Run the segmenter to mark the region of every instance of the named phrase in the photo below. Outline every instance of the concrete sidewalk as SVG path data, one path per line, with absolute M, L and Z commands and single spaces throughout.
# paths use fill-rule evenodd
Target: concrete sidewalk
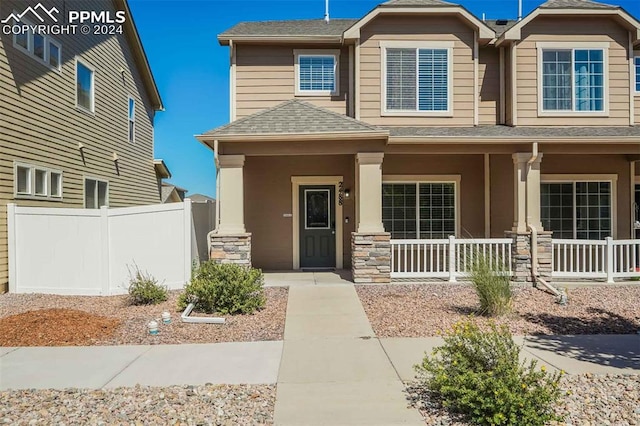
M 372 329 L 353 286 L 319 285 L 295 287 L 290 287 L 283 355 L 279 373 L 275 414 L 275 425 L 344 425 L 348 424 L 387 425 L 424 425 L 423 420 L 417 410 L 409 408 L 403 392 L 404 386 L 378 339 L 374 338 Z
M 10 389 L 83 388 L 97 389 L 124 386 L 147 385 L 151 386 L 218 384 L 268 384 L 276 382 L 282 351 L 282 341 L 261 342 L 204 344 L 71 347 L 42 347 L 2 348 L 0 355 L 0 390 Z

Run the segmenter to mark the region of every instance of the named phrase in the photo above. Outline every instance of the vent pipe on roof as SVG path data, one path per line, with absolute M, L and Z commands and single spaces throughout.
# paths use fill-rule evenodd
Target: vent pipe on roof
M 486 15 L 483 11 L 482 16 L 482 21 L 485 22 L 486 22 Z
M 325 14 L 324 19 L 326 23 L 329 23 L 330 19 L 329 14 L 329 0 L 325 0 Z
M 523 12 L 522 11 L 523 7 L 522 0 L 518 0 L 518 19 L 516 20 L 520 21 L 522 20 L 522 16 Z

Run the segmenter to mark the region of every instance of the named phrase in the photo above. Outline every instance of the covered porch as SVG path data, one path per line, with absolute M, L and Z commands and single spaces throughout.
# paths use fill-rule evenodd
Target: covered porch
M 355 283 L 388 282 L 396 278 L 430 278 L 454 281 L 465 274 L 466 252 L 484 251 L 499 256 L 516 281 L 531 281 L 534 272 L 546 279 L 588 278 L 612 280 L 638 276 L 640 244 L 635 235 L 636 221 L 637 143 L 622 142 L 598 143 L 587 140 L 568 141 L 557 138 L 460 136 L 446 141 L 432 136 L 414 140 L 393 136 L 394 130 L 374 127 L 299 101 L 260 114 L 259 122 L 244 119 L 198 137 L 215 151 L 218 176 L 219 223 L 210 235 L 210 255 L 216 261 L 249 264 L 267 270 L 303 270 L 348 269 Z M 313 132 L 304 132 L 308 125 L 289 120 L 285 134 L 271 124 L 281 119 L 275 115 L 313 120 L 319 128 Z

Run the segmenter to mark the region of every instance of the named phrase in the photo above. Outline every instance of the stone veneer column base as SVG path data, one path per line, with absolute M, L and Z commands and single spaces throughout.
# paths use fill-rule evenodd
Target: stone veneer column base
M 390 283 L 391 261 L 391 252 L 390 233 L 385 232 L 375 233 L 361 233 L 353 232 L 351 240 L 352 274 L 354 283 Z
M 251 267 L 251 233 L 243 233 L 241 234 L 224 235 L 222 234 L 211 234 L 210 249 L 210 259 L 216 263 L 225 264 L 236 264 Z
M 512 238 L 513 240 L 511 251 L 512 279 L 514 283 L 528 283 L 533 284 L 531 250 L 531 232 L 520 233 L 511 231 L 505 231 L 506 238 Z M 538 276 L 549 283 L 551 282 L 552 264 L 552 232 L 548 231 L 539 231 L 537 237 L 537 250 Z

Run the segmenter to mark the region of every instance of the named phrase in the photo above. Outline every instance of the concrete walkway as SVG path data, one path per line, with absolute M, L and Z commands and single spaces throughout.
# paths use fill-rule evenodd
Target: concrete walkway
M 279 372 L 275 416 L 275 425 L 424 425 L 423 421 L 417 410 L 408 408 L 401 379 L 392 365 L 379 340 L 373 337 L 373 331 L 362 306 L 352 285 L 315 285 L 311 286 L 290 287 L 283 354 Z
M 272 342 L 259 342 L 204 344 L 71 347 L 44 347 L 0 348 L 0 390 L 10 389 L 83 388 L 97 389 L 124 386 L 147 385 L 151 386 L 218 384 L 263 384 L 276 382 L 282 351 L 282 341 Z

